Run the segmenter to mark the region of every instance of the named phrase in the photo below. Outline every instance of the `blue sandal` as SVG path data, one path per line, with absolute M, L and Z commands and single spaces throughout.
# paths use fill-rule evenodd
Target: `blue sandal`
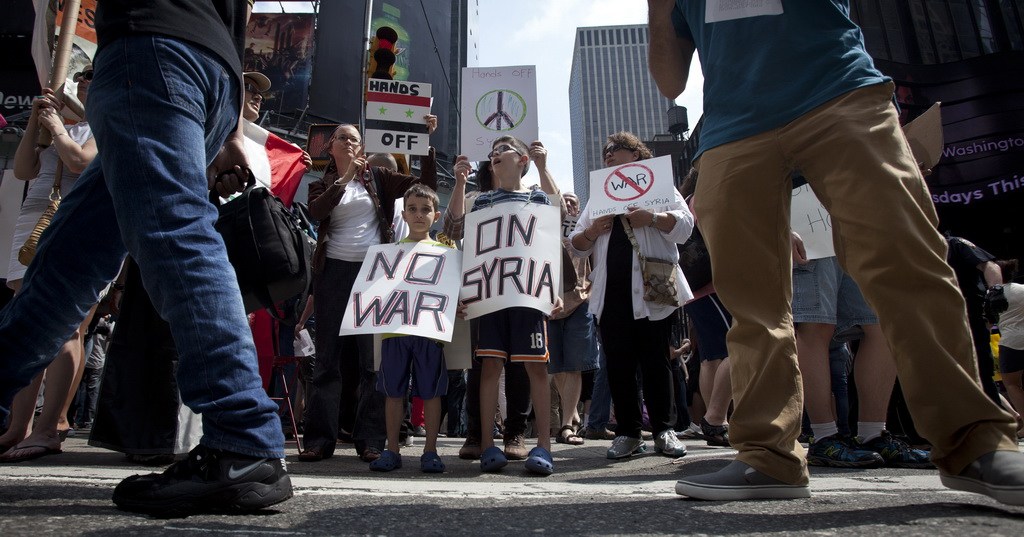
M 384 450 L 377 459 L 371 462 L 369 466 L 371 471 L 388 472 L 398 469 L 402 467 L 402 462 L 400 454 L 388 450 Z
M 545 475 L 551 475 L 554 471 L 552 458 L 550 452 L 543 448 L 538 446 L 531 450 L 525 463 L 526 469 L 534 473 Z
M 500 470 L 508 464 L 508 461 L 501 448 L 493 446 L 483 452 L 481 456 L 481 471 L 486 472 L 496 472 Z
M 427 473 L 443 473 L 445 470 L 445 465 L 441 459 L 436 452 L 424 452 L 420 459 L 420 467 L 422 472 Z

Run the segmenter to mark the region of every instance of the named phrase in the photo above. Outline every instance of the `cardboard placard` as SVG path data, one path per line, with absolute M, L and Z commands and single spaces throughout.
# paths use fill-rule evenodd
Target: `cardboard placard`
M 672 165 L 670 155 L 639 161 L 590 172 L 590 196 L 589 203 L 591 218 L 596 218 L 609 214 L 625 214 L 628 207 L 636 207 L 656 212 L 666 211 L 675 200 Z
M 808 260 L 835 256 L 832 229 L 831 216 L 814 194 L 809 185 L 806 184 L 792 190 L 791 215 L 791 230 L 799 235 L 803 242 L 806 254 Z
M 532 66 L 508 66 L 510 67 L 462 68 L 461 124 L 460 151 L 472 161 L 486 161 L 494 140 L 505 135 L 513 136 L 528 144 L 539 138 L 537 107 L 537 91 L 536 68 Z
M 367 85 L 364 138 L 366 153 L 399 153 L 413 155 L 428 155 L 430 146 L 429 135 L 424 117 L 430 113 L 432 101 L 430 84 L 425 83 L 375 79 L 370 79 Z
M 509 202 L 472 212 L 466 215 L 463 265 L 460 298 L 467 306 L 467 318 L 473 318 L 509 307 L 530 307 L 550 315 L 555 300 L 561 293 L 561 240 L 560 209 L 556 206 Z
M 451 341 L 456 311 L 462 253 L 453 249 L 420 243 L 379 244 L 369 248 L 348 300 L 339 335 L 352 335 L 372 333 L 386 333 L 422 336 L 446 342 Z

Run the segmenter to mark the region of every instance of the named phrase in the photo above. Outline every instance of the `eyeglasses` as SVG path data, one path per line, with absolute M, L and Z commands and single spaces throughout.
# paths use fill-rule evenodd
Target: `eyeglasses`
M 346 135 L 340 134 L 334 137 L 334 141 L 342 141 L 350 143 L 356 145 L 360 144 L 361 142 L 360 138 Z
M 634 151 L 637 149 L 626 146 L 617 144 L 618 143 L 614 143 L 607 146 L 603 149 L 603 155 L 607 155 L 615 153 L 616 151 L 623 150 Z
M 251 83 L 247 82 L 245 85 L 244 91 L 263 96 L 262 95 L 262 94 L 257 86 Z
M 80 72 L 76 73 L 72 79 L 76 82 L 82 81 L 80 80 L 92 81 L 94 74 L 94 70 L 86 70 L 88 71 Z
M 493 158 L 501 154 L 509 151 L 513 151 L 522 156 L 522 153 L 513 146 L 506 144 L 501 145 L 497 146 L 488 154 L 488 158 Z

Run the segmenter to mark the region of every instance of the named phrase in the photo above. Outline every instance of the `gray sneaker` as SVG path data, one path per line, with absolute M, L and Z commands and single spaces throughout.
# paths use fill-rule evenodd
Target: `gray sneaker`
M 681 457 L 686 455 L 687 451 L 686 447 L 681 440 L 677 438 L 675 431 L 671 429 L 667 429 L 659 434 L 654 440 L 656 450 L 667 456 L 674 457 Z
M 808 485 L 793 485 L 782 482 L 761 473 L 745 463 L 735 460 L 724 468 L 714 473 L 697 475 L 678 481 L 675 489 L 678 494 L 699 500 L 718 500 L 790 499 L 810 498 L 810 491 Z
M 644 453 L 647 448 L 646 442 L 642 439 L 625 436 L 618 436 L 613 439 L 611 447 L 607 451 L 607 459 L 620 459 L 629 457 L 634 454 Z
M 969 465 L 958 475 L 953 475 L 940 471 L 940 479 L 943 485 L 952 489 L 976 493 L 986 495 L 1004 504 L 1024 506 L 1024 453 L 1009 451 L 994 451 L 980 457 Z

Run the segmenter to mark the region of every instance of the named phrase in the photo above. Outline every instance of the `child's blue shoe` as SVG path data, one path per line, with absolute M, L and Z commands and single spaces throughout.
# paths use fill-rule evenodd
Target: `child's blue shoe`
M 481 471 L 486 472 L 497 472 L 508 464 L 508 460 L 501 449 L 493 445 L 481 454 Z
M 377 459 L 370 463 L 369 468 L 374 471 L 389 472 L 401 468 L 402 464 L 401 456 L 397 453 L 385 449 Z
M 551 475 L 553 472 L 553 463 L 551 455 L 549 451 L 539 446 L 532 449 L 529 453 L 525 463 L 526 469 L 534 473 L 545 475 Z
M 420 459 L 420 463 L 421 471 L 425 473 L 443 473 L 445 469 L 445 465 L 436 452 L 424 452 Z

